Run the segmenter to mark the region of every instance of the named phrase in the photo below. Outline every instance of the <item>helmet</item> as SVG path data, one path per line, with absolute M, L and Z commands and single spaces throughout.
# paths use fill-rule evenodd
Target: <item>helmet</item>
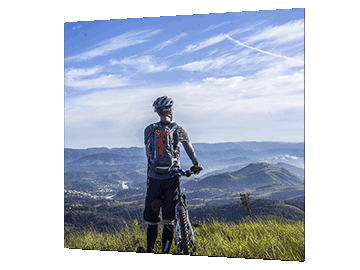
M 171 108 L 174 103 L 172 99 L 166 96 L 163 96 L 156 99 L 153 104 L 154 108 L 154 111 L 157 112 L 161 113 L 165 112 L 169 112 Z

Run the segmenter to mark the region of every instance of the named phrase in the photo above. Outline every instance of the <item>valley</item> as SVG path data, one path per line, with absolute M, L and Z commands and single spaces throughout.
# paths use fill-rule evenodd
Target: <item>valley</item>
M 231 216 L 232 207 L 236 207 L 236 214 L 243 210 L 236 204 L 239 200 L 239 193 L 250 192 L 252 204 L 256 206 L 257 202 L 267 202 L 270 208 L 266 208 L 263 204 L 255 213 L 284 215 L 290 217 L 296 216 L 303 217 L 304 215 L 298 213 L 299 207 L 288 208 L 290 202 L 304 205 L 305 195 L 304 162 L 304 143 L 252 142 L 238 142 L 240 143 L 208 144 L 194 144 L 195 151 L 204 169 L 199 175 L 182 178 L 182 192 L 186 194 L 188 203 L 194 217 L 209 218 L 212 214 L 215 218 L 220 215 Z M 146 180 L 147 166 L 143 148 L 131 147 L 133 148 L 115 148 L 65 149 L 64 180 L 64 195 L 67 215 L 75 215 L 75 205 L 81 205 L 87 209 L 87 205 L 102 205 L 102 209 L 108 209 L 105 207 L 120 207 L 126 216 L 132 216 L 141 219 L 146 190 Z M 180 161 L 184 169 L 188 169 L 192 165 L 186 154 L 182 148 Z M 107 222 L 115 217 L 105 218 Z M 221 215 L 219 211 L 226 211 Z M 99 216 L 102 212 L 96 212 Z M 282 205 L 285 201 L 287 206 Z

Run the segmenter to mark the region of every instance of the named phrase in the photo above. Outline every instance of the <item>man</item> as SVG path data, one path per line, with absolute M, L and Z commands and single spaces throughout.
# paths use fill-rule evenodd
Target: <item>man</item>
M 147 189 L 143 219 L 148 222 L 147 233 L 147 249 L 139 247 L 138 252 L 153 252 L 157 236 L 160 208 L 161 210 L 164 225 L 162 237 L 162 252 L 167 253 L 169 252 L 173 239 L 176 200 L 175 199 L 180 192 L 180 180 L 179 176 L 173 176 L 170 172 L 180 167 L 180 163 L 179 159 L 180 153 L 180 144 L 182 144 L 193 165 L 190 169 L 197 174 L 202 170 L 197 158 L 193 147 L 185 130 L 172 121 L 174 111 L 172 99 L 166 96 L 163 96 L 156 99 L 153 104 L 155 112 L 159 115 L 160 121 L 152 124 L 146 127 L 144 133 L 144 141 L 148 163 L 147 178 Z

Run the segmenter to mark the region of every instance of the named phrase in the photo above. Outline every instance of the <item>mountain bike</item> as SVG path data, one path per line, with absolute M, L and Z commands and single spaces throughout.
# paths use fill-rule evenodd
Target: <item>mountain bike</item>
M 188 210 L 186 202 L 186 195 L 181 193 L 180 184 L 181 181 L 179 181 L 179 194 L 177 197 L 176 211 L 175 226 L 175 243 L 180 254 L 189 255 L 195 251 L 195 239 L 193 230 L 190 222 Z M 177 169 L 171 172 L 172 175 L 178 175 L 180 179 L 182 175 L 188 177 L 189 177 L 196 172 L 189 170 L 185 171 L 182 169 Z

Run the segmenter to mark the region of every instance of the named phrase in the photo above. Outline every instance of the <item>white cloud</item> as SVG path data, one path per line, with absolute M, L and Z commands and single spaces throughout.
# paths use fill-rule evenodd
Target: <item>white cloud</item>
M 73 68 L 68 69 L 65 73 L 65 79 L 69 79 L 70 80 L 75 79 L 79 79 L 77 78 L 88 76 L 97 74 L 102 71 L 103 67 L 99 66 L 96 66 L 92 68 L 77 69 Z
M 222 22 L 218 24 L 214 25 L 215 24 L 210 25 L 208 28 L 203 31 L 203 32 L 207 32 L 218 28 L 228 24 L 233 22 L 228 21 L 225 21 L 223 22 Z
M 128 65 L 133 67 L 139 71 L 144 73 L 148 73 L 159 72 L 164 70 L 169 66 L 165 63 L 159 63 L 152 57 L 154 56 L 146 55 L 144 56 L 127 58 L 121 59 L 123 60 L 118 61 L 114 59 L 110 60 L 110 64 L 115 65 Z
M 243 35 L 243 33 L 247 32 L 252 31 L 265 23 L 266 22 L 261 21 L 259 22 L 257 22 L 257 23 L 242 27 L 243 28 L 237 28 L 229 32 L 228 34 L 232 36 L 235 35 L 239 35 L 239 34 Z
M 156 30 L 154 31 L 140 31 L 128 32 L 123 34 L 106 40 L 96 44 L 94 48 L 87 51 L 83 53 L 65 58 L 65 61 L 86 61 L 99 56 L 103 56 L 113 52 L 120 49 L 142 43 L 147 42 L 149 38 L 159 33 L 161 30 Z
M 97 78 L 92 79 L 74 80 L 70 80 L 66 81 L 65 85 L 69 87 L 81 88 L 82 90 L 86 90 L 100 88 L 111 88 L 124 86 L 129 84 L 129 82 L 128 78 L 125 78 L 118 75 L 108 74 L 110 75 L 103 75 Z
M 228 73 L 229 69 L 232 69 L 229 73 L 233 74 L 237 71 L 233 69 L 235 65 L 244 64 L 246 60 L 245 58 L 248 53 L 246 52 L 239 52 L 241 53 L 229 54 L 224 54 L 217 57 L 209 57 L 203 60 L 195 61 L 189 63 L 174 67 L 169 70 L 179 69 L 192 72 L 195 71 L 200 71 L 207 72 L 214 71 L 224 73 Z M 256 60 L 252 59 L 251 61 L 253 62 Z M 237 62 L 242 59 L 242 62 Z
M 242 81 L 245 78 L 240 76 L 234 76 L 236 77 L 226 78 L 220 78 L 208 77 L 208 78 L 201 80 L 205 83 L 211 83 L 217 85 L 228 85 L 231 87 L 237 86 L 236 85 L 237 83 Z
M 205 67 L 207 67 L 214 61 L 211 59 L 207 60 L 204 60 L 191 62 L 183 65 L 171 68 L 171 70 L 178 69 L 180 69 L 188 71 L 201 71 L 205 69 Z
M 283 44 L 292 41 L 300 41 L 304 39 L 304 19 L 296 21 L 292 21 L 280 26 L 269 26 L 262 30 L 251 36 L 246 38 L 244 42 L 250 44 L 255 42 L 262 41 L 270 42 L 274 44 Z
M 103 67 L 97 66 L 96 67 L 87 69 L 77 69 L 71 68 L 65 71 L 65 87 L 72 87 L 77 88 L 81 90 L 86 90 L 100 88 L 105 88 L 120 87 L 128 84 L 128 79 L 120 76 L 112 74 L 102 75 L 99 76 L 99 74 L 103 69 Z
M 83 26 L 80 24 L 76 26 L 71 29 L 74 30 L 81 28 Z
M 182 33 L 178 35 L 158 45 L 154 48 L 151 50 L 149 51 L 157 51 L 161 50 L 166 47 L 172 44 L 177 41 L 183 37 L 187 36 L 187 34 L 186 33 Z
M 182 54 L 187 53 L 191 53 L 204 48 L 214 45 L 226 39 L 227 38 L 226 35 L 221 34 L 210 38 L 198 43 L 189 45 L 181 52 L 179 53 Z
M 216 49 L 214 50 L 213 50 L 207 54 L 210 56 L 218 52 L 220 50 Z

